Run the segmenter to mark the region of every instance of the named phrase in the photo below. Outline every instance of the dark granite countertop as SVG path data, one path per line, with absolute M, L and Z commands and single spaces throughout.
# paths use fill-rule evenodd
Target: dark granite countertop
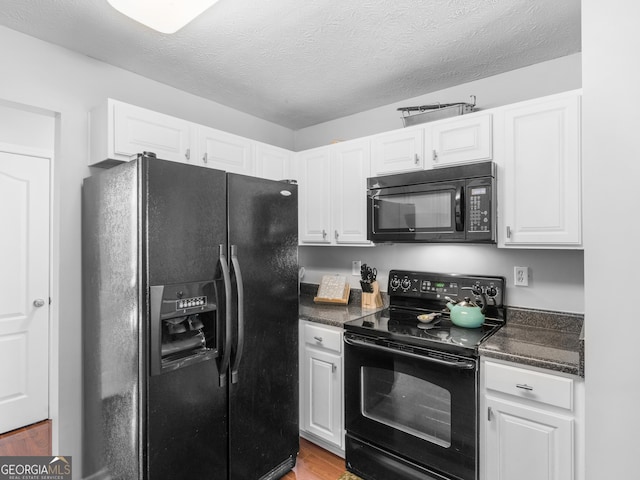
M 508 307 L 507 323 L 479 347 L 479 353 L 484 356 L 576 375 L 584 377 L 584 342 L 582 334 L 583 322 L 583 315 L 512 307 Z M 302 283 L 300 287 L 299 319 L 343 328 L 345 322 L 363 317 L 382 309 L 361 309 L 361 290 L 351 289 L 348 305 L 316 304 L 313 300 L 319 285 Z M 384 305 L 388 306 L 388 296 L 382 292 Z
M 484 356 L 576 375 L 584 377 L 584 342 L 582 334 L 583 322 L 583 315 L 508 307 L 507 323 L 479 347 L 479 353 Z
M 317 292 L 318 285 L 304 283 L 300 285 L 299 312 L 299 319 L 338 327 L 342 327 L 345 322 L 366 316 L 382 309 L 365 309 L 361 308 L 361 290 L 356 289 L 352 289 L 349 297 L 349 301 L 347 305 L 339 305 L 315 303 L 313 299 Z M 386 295 L 383 292 L 382 297 L 385 302 Z

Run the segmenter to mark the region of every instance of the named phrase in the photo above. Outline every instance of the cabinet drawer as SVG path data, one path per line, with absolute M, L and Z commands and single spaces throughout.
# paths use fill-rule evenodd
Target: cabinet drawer
M 568 378 L 491 362 L 485 362 L 485 389 L 491 390 L 571 410 L 573 409 L 573 380 Z
M 341 333 L 339 330 L 335 330 L 315 325 L 307 324 L 306 323 L 304 333 L 304 340 L 306 344 L 327 349 L 340 353 L 342 349 Z

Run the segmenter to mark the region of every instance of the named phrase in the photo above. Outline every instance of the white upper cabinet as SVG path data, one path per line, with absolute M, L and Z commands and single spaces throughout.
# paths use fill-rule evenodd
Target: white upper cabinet
M 177 118 L 110 99 L 106 103 L 92 110 L 90 118 L 91 125 L 90 132 L 90 157 L 89 164 L 97 166 L 110 166 L 114 164 L 129 161 L 133 155 L 147 151 L 155 153 L 158 158 L 182 162 L 188 162 L 193 154 L 192 147 L 194 127 L 191 123 Z
M 424 167 L 424 128 L 422 126 L 407 128 L 373 136 L 371 140 L 372 170 L 372 176 L 384 175 L 411 171 L 422 170 Z
M 367 211 L 366 194 L 367 188 L 366 181 L 370 174 L 370 144 L 368 140 L 356 140 L 333 145 L 331 155 L 331 189 L 333 241 L 337 244 L 368 244 L 367 235 Z
M 574 93 L 542 98 L 501 108 L 496 113 L 496 143 L 499 147 L 496 160 L 500 166 L 499 177 L 499 187 L 501 191 L 499 206 L 500 218 L 499 247 L 522 247 L 579 248 L 581 244 L 581 163 L 580 136 L 580 95 Z
M 253 142 L 249 139 L 217 130 L 209 127 L 198 126 L 198 144 L 199 160 L 193 163 L 212 168 L 223 170 L 232 173 L 236 173 L 248 175 L 255 175 L 255 167 Z
M 300 223 L 299 236 L 301 244 L 348 245 L 371 245 L 367 238 L 366 207 L 366 180 L 370 173 L 370 145 L 368 140 L 354 140 L 302 152 L 297 155 L 296 163 L 298 171 L 299 191 L 299 207 Z
M 259 177 L 275 180 L 296 179 L 292 166 L 292 160 L 293 154 L 291 151 L 259 142 L 255 142 L 255 149 L 256 175 Z
M 299 239 L 301 243 L 330 244 L 332 239 L 331 231 L 330 164 L 329 147 L 319 147 L 311 150 L 307 150 L 299 153 L 296 158 L 299 186 L 298 190 L 299 196 Z
M 491 160 L 493 156 L 492 115 L 488 113 L 473 113 L 440 121 L 425 125 L 425 167 L 431 166 L 435 167 L 467 162 Z

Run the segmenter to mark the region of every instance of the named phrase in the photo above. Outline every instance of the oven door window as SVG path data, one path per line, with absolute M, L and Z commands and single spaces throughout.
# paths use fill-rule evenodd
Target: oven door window
M 424 440 L 446 447 L 451 446 L 451 395 L 449 391 L 425 380 L 400 372 L 396 372 L 374 367 L 363 367 L 361 375 L 362 382 L 361 393 L 361 412 L 364 416 Z

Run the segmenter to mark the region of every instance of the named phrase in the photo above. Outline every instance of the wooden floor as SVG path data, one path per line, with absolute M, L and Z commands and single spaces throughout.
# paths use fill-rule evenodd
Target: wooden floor
M 338 480 L 345 471 L 345 463 L 343 459 L 300 437 L 300 450 L 295 468 L 284 476 L 281 480 Z M 1 435 L 0 436 L 0 456 L 51 456 L 51 421 L 48 420 Z
M 296 467 L 282 478 L 282 480 L 337 480 L 345 471 L 345 463 L 343 459 L 300 437 L 300 450 L 297 461 Z
M 47 456 L 51 455 L 51 420 L 41 422 L 0 435 L 0 456 Z

